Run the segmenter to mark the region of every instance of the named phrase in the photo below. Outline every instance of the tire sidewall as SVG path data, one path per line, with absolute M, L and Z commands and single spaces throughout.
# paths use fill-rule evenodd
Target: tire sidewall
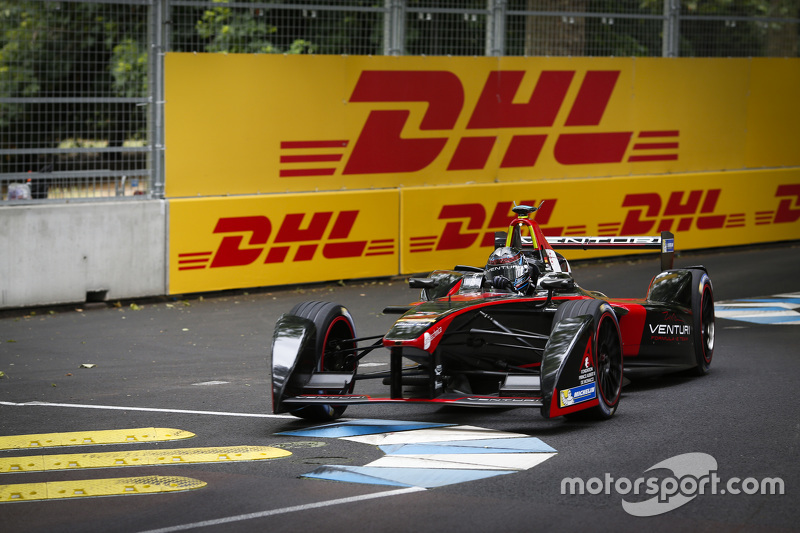
M 332 335 L 343 335 L 352 338 L 356 337 L 354 322 L 348 310 L 343 306 L 335 303 L 310 301 L 298 304 L 289 313 L 313 321 L 316 330 L 315 339 L 316 372 L 322 372 L 326 363 L 324 358 L 325 348 Z M 293 415 L 310 420 L 321 421 L 334 420 L 342 415 L 347 406 L 333 406 L 325 404 L 316 404 L 291 411 Z M 346 390 L 334 392 L 346 394 L 352 393 L 355 382 L 351 381 L 350 387 Z M 352 370 L 354 374 L 357 369 L 357 363 Z M 356 347 L 354 342 L 352 347 Z
M 708 372 L 713 358 L 715 340 L 714 313 L 713 307 L 714 303 L 713 290 L 710 278 L 704 270 L 692 270 L 692 285 L 691 300 L 693 323 L 693 340 L 696 368 L 697 373 L 702 375 Z M 708 324 L 704 322 L 703 313 L 703 307 L 708 299 L 711 310 L 710 332 L 706 331 Z M 711 338 L 709 343 L 709 332 Z
M 602 418 L 607 418 L 612 417 L 618 407 L 621 395 L 623 370 L 623 360 L 622 353 L 621 336 L 618 322 L 612 309 L 607 305 L 603 305 L 598 308 L 595 315 L 594 354 L 597 371 L 597 376 L 596 380 L 598 393 L 598 404 L 597 409 Z M 607 400 L 600 382 L 600 361 L 599 363 L 600 348 L 599 344 L 601 327 L 608 325 L 609 320 L 613 327 L 617 341 L 617 348 L 619 352 L 619 373 L 620 377 L 615 396 L 611 401 Z M 611 364 L 616 366 L 616 363 L 612 361 Z

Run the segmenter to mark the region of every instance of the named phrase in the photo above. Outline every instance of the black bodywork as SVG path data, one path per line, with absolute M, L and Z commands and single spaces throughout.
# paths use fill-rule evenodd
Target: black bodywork
M 378 402 L 389 403 L 419 402 L 432 404 L 496 407 L 539 407 L 544 417 L 588 415 L 603 419 L 612 416 L 618 407 L 624 373 L 631 375 L 692 369 L 705 374 L 712 359 L 714 338 L 713 297 L 710 280 L 704 267 L 672 269 L 673 235 L 666 233 L 658 237 L 578 238 L 546 238 L 530 216 L 537 208 L 519 205 L 508 233 L 497 234 L 497 244 L 521 247 L 540 275 L 536 289 L 524 294 L 495 289 L 480 268 L 461 266 L 408 280 L 410 287 L 420 289 L 419 301 L 409 306 L 388 306 L 383 312 L 400 315 L 386 335 L 358 339 L 350 312 L 336 303 L 305 302 L 281 317 L 275 327 L 272 349 L 272 396 L 274 413 L 288 412 L 314 420 L 331 420 L 341 415 L 347 405 Z M 567 261 L 553 250 L 557 248 L 660 248 L 663 271 L 654 277 L 644 299 L 615 299 L 579 287 L 572 278 Z M 358 361 L 377 348 L 390 351 L 389 372 L 358 373 Z M 382 398 L 354 393 L 357 380 L 378 379 L 389 388 Z

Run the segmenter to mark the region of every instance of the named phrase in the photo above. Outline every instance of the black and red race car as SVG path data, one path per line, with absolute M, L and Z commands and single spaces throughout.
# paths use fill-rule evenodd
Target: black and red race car
M 310 301 L 299 304 L 277 321 L 272 342 L 272 400 L 274 413 L 288 412 L 309 420 L 331 420 L 340 416 L 348 405 L 379 402 L 498 407 L 539 407 L 544 417 L 587 415 L 602 419 L 612 417 L 619 405 L 624 375 L 692 370 L 701 375 L 708 371 L 714 348 L 714 312 L 712 283 L 704 266 L 673 269 L 674 237 L 668 232 L 652 237 L 545 237 L 532 215 L 539 208 L 522 205 L 512 208 L 516 215 L 507 232 L 496 232 L 496 249 L 485 268 L 463 266 L 431 272 L 427 278 L 410 278 L 409 286 L 421 289 L 420 300 L 410 305 L 387 307 L 383 312 L 401 315 L 385 335 L 359 338 L 349 311 L 336 303 Z M 599 292 L 584 290 L 575 283 L 568 263 L 555 249 L 585 249 L 590 248 L 661 249 L 661 272 L 653 277 L 644 299 L 613 299 Z M 389 372 L 358 373 L 359 361 L 374 349 L 389 349 Z M 389 388 L 384 398 L 354 393 L 357 380 L 379 379 Z

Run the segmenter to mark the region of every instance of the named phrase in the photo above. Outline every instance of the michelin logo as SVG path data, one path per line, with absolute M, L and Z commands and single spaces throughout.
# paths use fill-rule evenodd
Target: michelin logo
M 570 406 L 596 398 L 596 391 L 595 382 L 569 389 L 561 390 L 559 395 L 560 405 L 561 408 Z

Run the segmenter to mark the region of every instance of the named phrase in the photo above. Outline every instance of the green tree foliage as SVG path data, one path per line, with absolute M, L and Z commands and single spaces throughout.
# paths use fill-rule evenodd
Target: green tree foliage
M 312 44 L 302 39 L 296 39 L 287 49 L 283 50 L 272 42 L 272 37 L 278 33 L 278 27 L 249 11 L 236 10 L 226 7 L 227 1 L 221 0 L 214 0 L 215 6 L 204 11 L 202 17 L 197 21 L 195 26 L 198 36 L 207 41 L 204 48 L 206 52 L 250 53 L 300 53 L 304 52 L 313 53 L 314 49 Z
M 86 98 L 147 98 L 151 43 L 151 10 L 161 5 L 117 4 L 22 0 L 0 0 L 0 98 L 76 98 L 69 104 L 12 101 L 0 104 L 0 143 L 4 147 L 53 147 L 76 131 L 90 139 L 109 139 L 109 146 L 120 146 L 125 138 L 144 135 L 147 106 L 91 103 Z M 385 11 L 363 8 L 385 8 L 385 0 L 352 0 L 335 4 L 342 9 L 315 9 L 313 5 L 334 6 L 333 2 L 295 0 L 302 8 L 285 1 L 273 7 L 263 2 L 247 8 L 244 0 L 232 5 L 226 0 L 215 0 L 205 5 L 170 5 L 164 30 L 169 36 L 170 51 L 248 53 L 382 54 Z M 506 25 L 506 53 L 513 56 L 545 53 L 550 55 L 661 56 L 663 0 L 507 0 L 508 12 L 546 12 L 548 16 L 510 15 Z M 709 17 L 681 21 L 681 56 L 729 56 L 798 55 L 798 23 L 752 22 L 745 17 L 800 18 L 800 0 L 682 0 L 682 16 Z M 408 55 L 484 55 L 486 46 L 486 0 L 406 0 L 405 50 Z M 548 39 L 561 42 L 549 48 L 535 48 Z M 556 11 L 569 11 L 574 17 L 553 16 Z M 472 9 L 475 13 L 462 13 L 456 9 Z M 651 18 L 634 18 L 629 15 L 647 15 Z

